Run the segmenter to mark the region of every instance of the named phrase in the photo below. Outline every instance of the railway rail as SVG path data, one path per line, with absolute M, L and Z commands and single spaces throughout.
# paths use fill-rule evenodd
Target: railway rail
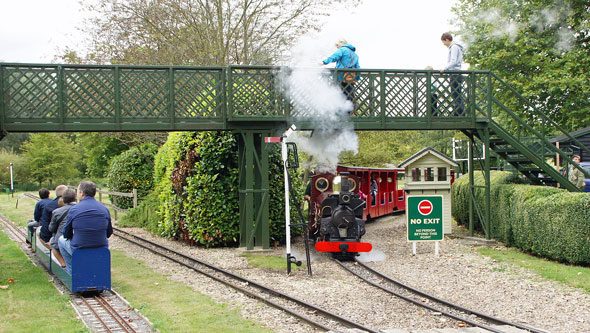
M 511 322 L 469 309 L 434 296 L 410 286 L 390 277 L 386 276 L 381 273 L 358 261 L 347 263 L 334 259 L 339 265 L 349 272 L 367 283 L 379 288 L 392 295 L 403 299 L 411 303 L 473 326 L 481 328 L 492 332 L 501 333 L 512 331 L 516 328 L 533 333 L 547 333 L 547 331 L 517 323 Z M 423 301 L 425 298 L 438 305 L 438 308 Z M 478 320 L 469 319 L 475 316 Z M 419 298 L 410 297 L 412 295 L 418 296 Z M 499 328 L 497 325 L 503 325 Z
M 181 253 L 151 241 L 124 231 L 118 228 L 114 228 L 114 234 L 124 240 L 141 247 L 151 252 L 204 275 L 212 279 L 236 290 L 252 298 L 254 298 L 300 319 L 317 328 L 329 331 L 339 331 L 346 329 L 354 328 L 370 332 L 378 332 L 378 330 L 372 329 L 334 313 L 268 287 L 230 272 Z M 303 313 L 312 313 L 313 317 L 309 316 Z

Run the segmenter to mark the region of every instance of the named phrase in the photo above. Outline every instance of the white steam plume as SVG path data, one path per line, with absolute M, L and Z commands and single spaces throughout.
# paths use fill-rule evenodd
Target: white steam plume
M 279 81 L 286 96 L 293 106 L 292 114 L 297 118 L 311 122 L 314 129 L 311 135 L 299 132 L 292 136 L 292 140 L 297 144 L 298 148 L 314 157 L 317 163 L 316 169 L 321 172 L 335 172 L 338 161 L 338 156 L 344 151 L 358 152 L 358 140 L 352 123 L 347 114 L 353 110 L 353 105 L 351 101 L 347 100 L 340 86 L 334 83 L 330 73 L 326 68 L 320 67 L 321 61 L 335 51 L 334 41 L 322 41 L 310 35 L 300 39 L 297 45 L 293 48 L 291 57 L 292 63 L 289 69 L 282 71 L 279 75 Z

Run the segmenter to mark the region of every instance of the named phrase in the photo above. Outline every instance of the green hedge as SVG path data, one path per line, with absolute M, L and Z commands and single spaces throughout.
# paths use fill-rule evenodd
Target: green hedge
M 571 193 L 559 188 L 518 184 L 509 184 L 516 181 L 508 172 L 492 172 L 491 200 L 492 204 L 491 217 L 491 236 L 505 243 L 509 246 L 516 247 L 533 254 L 572 264 L 590 264 L 590 196 L 586 193 Z M 468 224 L 468 178 L 466 174 L 457 180 L 452 188 L 453 214 L 456 220 L 462 224 Z M 484 189 L 476 189 L 476 196 L 481 203 L 484 197 Z M 482 184 L 482 177 L 476 177 L 476 184 Z M 476 221 L 475 227 L 481 230 L 480 222 Z
M 178 237 L 182 227 L 189 231 L 190 238 L 207 247 L 233 245 L 239 242 L 239 198 L 237 142 L 232 133 L 222 132 L 184 132 L 182 133 L 171 133 L 167 141 L 160 149 L 155 159 L 155 182 L 160 204 L 158 212 L 160 219 L 159 231 L 165 237 Z M 270 205 L 270 236 L 272 242 L 285 240 L 283 199 L 284 201 L 282 164 L 277 144 L 270 155 Z M 300 190 L 301 186 L 299 181 L 294 186 Z

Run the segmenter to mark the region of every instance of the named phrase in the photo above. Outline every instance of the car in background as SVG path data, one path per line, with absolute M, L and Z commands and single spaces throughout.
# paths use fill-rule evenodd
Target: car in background
M 590 173 L 590 162 L 580 162 L 580 166 L 586 171 L 589 173 Z M 585 186 L 583 190 L 583 192 L 590 192 L 590 179 L 585 179 Z

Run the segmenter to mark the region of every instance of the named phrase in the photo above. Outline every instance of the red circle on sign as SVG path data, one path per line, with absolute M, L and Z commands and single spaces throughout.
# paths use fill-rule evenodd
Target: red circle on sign
M 433 210 L 433 206 L 431 202 L 428 200 L 423 200 L 419 202 L 418 206 L 418 210 L 420 214 L 425 215 L 425 216 L 430 214 Z

